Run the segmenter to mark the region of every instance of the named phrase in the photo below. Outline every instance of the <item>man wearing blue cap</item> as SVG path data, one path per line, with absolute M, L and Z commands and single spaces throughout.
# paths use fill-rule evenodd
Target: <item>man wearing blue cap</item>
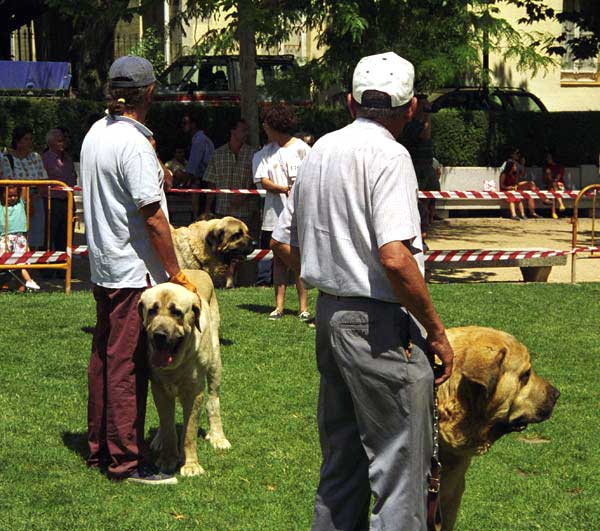
M 437 379 L 438 384 L 450 377 L 453 355 L 442 324 L 431 301 L 423 277 L 424 265 L 417 200 L 417 181 L 409 153 L 396 139 L 417 107 L 413 92 L 414 72 L 412 64 L 391 52 L 362 58 L 354 72 L 349 107 L 355 121 L 347 127 L 324 136 L 314 146 L 300 168 L 294 188 L 272 236 L 271 246 L 277 255 L 300 268 L 303 282 L 319 289 L 316 317 L 316 345 L 317 365 L 321 376 L 317 417 L 323 458 L 314 511 L 312 531 L 426 531 L 427 475 L 431 467 L 433 376 L 428 357 L 436 353 L 444 365 L 444 373 Z
M 145 342 L 137 306 L 142 292 L 148 287 L 169 280 L 195 291 L 194 287 L 180 270 L 171 239 L 164 190 L 164 172 L 152 145 L 152 132 L 143 125 L 151 102 L 155 79 L 153 66 L 144 58 L 129 56 L 117 59 L 109 70 L 109 103 L 107 116 L 94 124 L 84 139 L 81 152 L 81 180 L 83 195 L 84 215 L 97 317 L 88 372 L 88 466 L 105 469 L 109 478 L 147 484 L 170 484 L 178 482 L 174 476 L 157 471 L 147 462 L 148 450 L 144 441 L 144 432 L 148 379 Z

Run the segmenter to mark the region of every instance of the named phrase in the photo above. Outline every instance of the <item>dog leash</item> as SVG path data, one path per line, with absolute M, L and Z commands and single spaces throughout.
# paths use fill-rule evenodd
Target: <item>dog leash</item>
M 433 412 L 433 451 L 431 461 L 431 468 L 428 477 L 427 510 L 427 527 L 428 531 L 442 531 L 442 516 L 439 497 L 442 467 L 439 458 L 439 423 L 438 400 L 437 387 L 434 381 L 433 388 L 433 395 L 434 399 Z

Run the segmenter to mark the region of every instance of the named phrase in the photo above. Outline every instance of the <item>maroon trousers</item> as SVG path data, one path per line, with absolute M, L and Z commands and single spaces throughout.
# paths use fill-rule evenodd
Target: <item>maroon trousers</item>
M 148 384 L 148 374 L 146 358 L 145 339 L 137 306 L 143 289 L 112 289 L 94 286 L 97 314 L 97 322 L 93 338 L 92 351 L 88 369 L 88 443 L 90 452 L 87 462 L 92 467 L 107 466 L 107 476 L 116 479 L 127 477 L 146 459 L 147 448 L 144 442 L 144 430 Z

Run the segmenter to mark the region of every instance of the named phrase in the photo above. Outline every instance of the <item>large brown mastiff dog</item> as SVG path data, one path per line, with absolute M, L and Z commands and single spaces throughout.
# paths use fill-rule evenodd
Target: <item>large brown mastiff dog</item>
M 233 260 L 242 260 L 255 249 L 246 224 L 234 217 L 228 216 L 226 217 L 198 221 L 186 227 L 171 228 L 171 234 L 179 265 L 185 269 L 201 269 L 208 272 L 213 278 L 222 274 Z
M 208 415 L 209 430 L 206 438 L 215 449 L 229 449 L 230 445 L 223 432 L 220 411 L 219 390 L 221 379 L 221 367 L 219 333 L 219 310 L 211 279 L 204 271 L 184 271 L 189 279 L 197 286 L 200 297 L 179 285 L 168 283 L 160 284 L 144 292 L 140 300 L 139 307 L 148 340 L 148 355 L 151 368 L 152 392 L 160 420 L 160 427 L 152 443 L 152 448 L 160 453 L 156 464 L 162 470 L 168 472 L 178 471 L 185 476 L 195 476 L 205 472 L 198 462 L 197 447 L 198 418 L 204 399 L 204 390 L 207 383 L 208 397 L 206 408 Z M 175 419 L 175 404 L 178 397 L 183 407 L 183 427 L 181 443 L 178 447 Z
M 560 393 L 550 383 L 533 372 L 529 353 L 526 347 L 510 334 L 495 329 L 479 327 L 450 328 L 447 333 L 455 354 L 454 370 L 450 379 L 439 387 L 438 393 L 441 437 L 440 446 L 440 459 L 442 463 L 442 472 L 440 496 L 444 531 L 453 531 L 465 486 L 465 475 L 473 456 L 485 454 L 492 444 L 505 434 L 524 430 L 528 424 L 542 422 L 550 417 Z

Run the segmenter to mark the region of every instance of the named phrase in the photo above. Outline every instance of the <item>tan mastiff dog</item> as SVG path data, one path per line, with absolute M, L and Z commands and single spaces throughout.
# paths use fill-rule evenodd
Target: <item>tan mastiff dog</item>
M 208 397 L 206 406 L 209 428 L 206 438 L 215 449 L 229 449 L 230 445 L 223 432 L 220 411 L 219 391 L 221 379 L 221 367 L 219 333 L 219 309 L 212 282 L 208 274 L 202 271 L 186 271 L 185 275 L 197 286 L 200 297 L 183 287 L 172 283 L 160 284 L 144 292 L 140 300 L 139 307 L 148 340 L 148 357 L 151 369 L 152 392 L 160 420 L 160 427 L 151 446 L 160 453 L 156 465 L 163 471 L 172 472 L 179 468 L 180 475 L 193 476 L 205 473 L 198 460 L 197 447 L 198 418 L 204 399 L 204 391 L 206 383 Z M 183 407 L 183 430 L 180 445 L 178 445 L 175 420 L 175 404 L 178 397 Z
M 171 233 L 176 254 L 180 266 L 185 269 L 201 269 L 208 272 L 213 277 L 223 274 L 233 260 L 242 260 L 254 250 L 254 244 L 245 223 L 234 217 L 229 216 L 225 217 L 198 221 L 186 227 L 171 228 Z
M 528 424 L 542 422 L 550 417 L 560 393 L 550 383 L 533 372 L 529 353 L 526 347 L 510 334 L 495 329 L 479 327 L 449 328 L 447 335 L 455 353 L 454 368 L 451 378 L 439 387 L 438 394 L 441 438 L 440 445 L 440 459 L 442 463 L 442 472 L 440 497 L 444 531 L 453 531 L 465 486 L 465 475 L 473 456 L 485 454 L 494 442 L 507 433 L 523 431 Z

